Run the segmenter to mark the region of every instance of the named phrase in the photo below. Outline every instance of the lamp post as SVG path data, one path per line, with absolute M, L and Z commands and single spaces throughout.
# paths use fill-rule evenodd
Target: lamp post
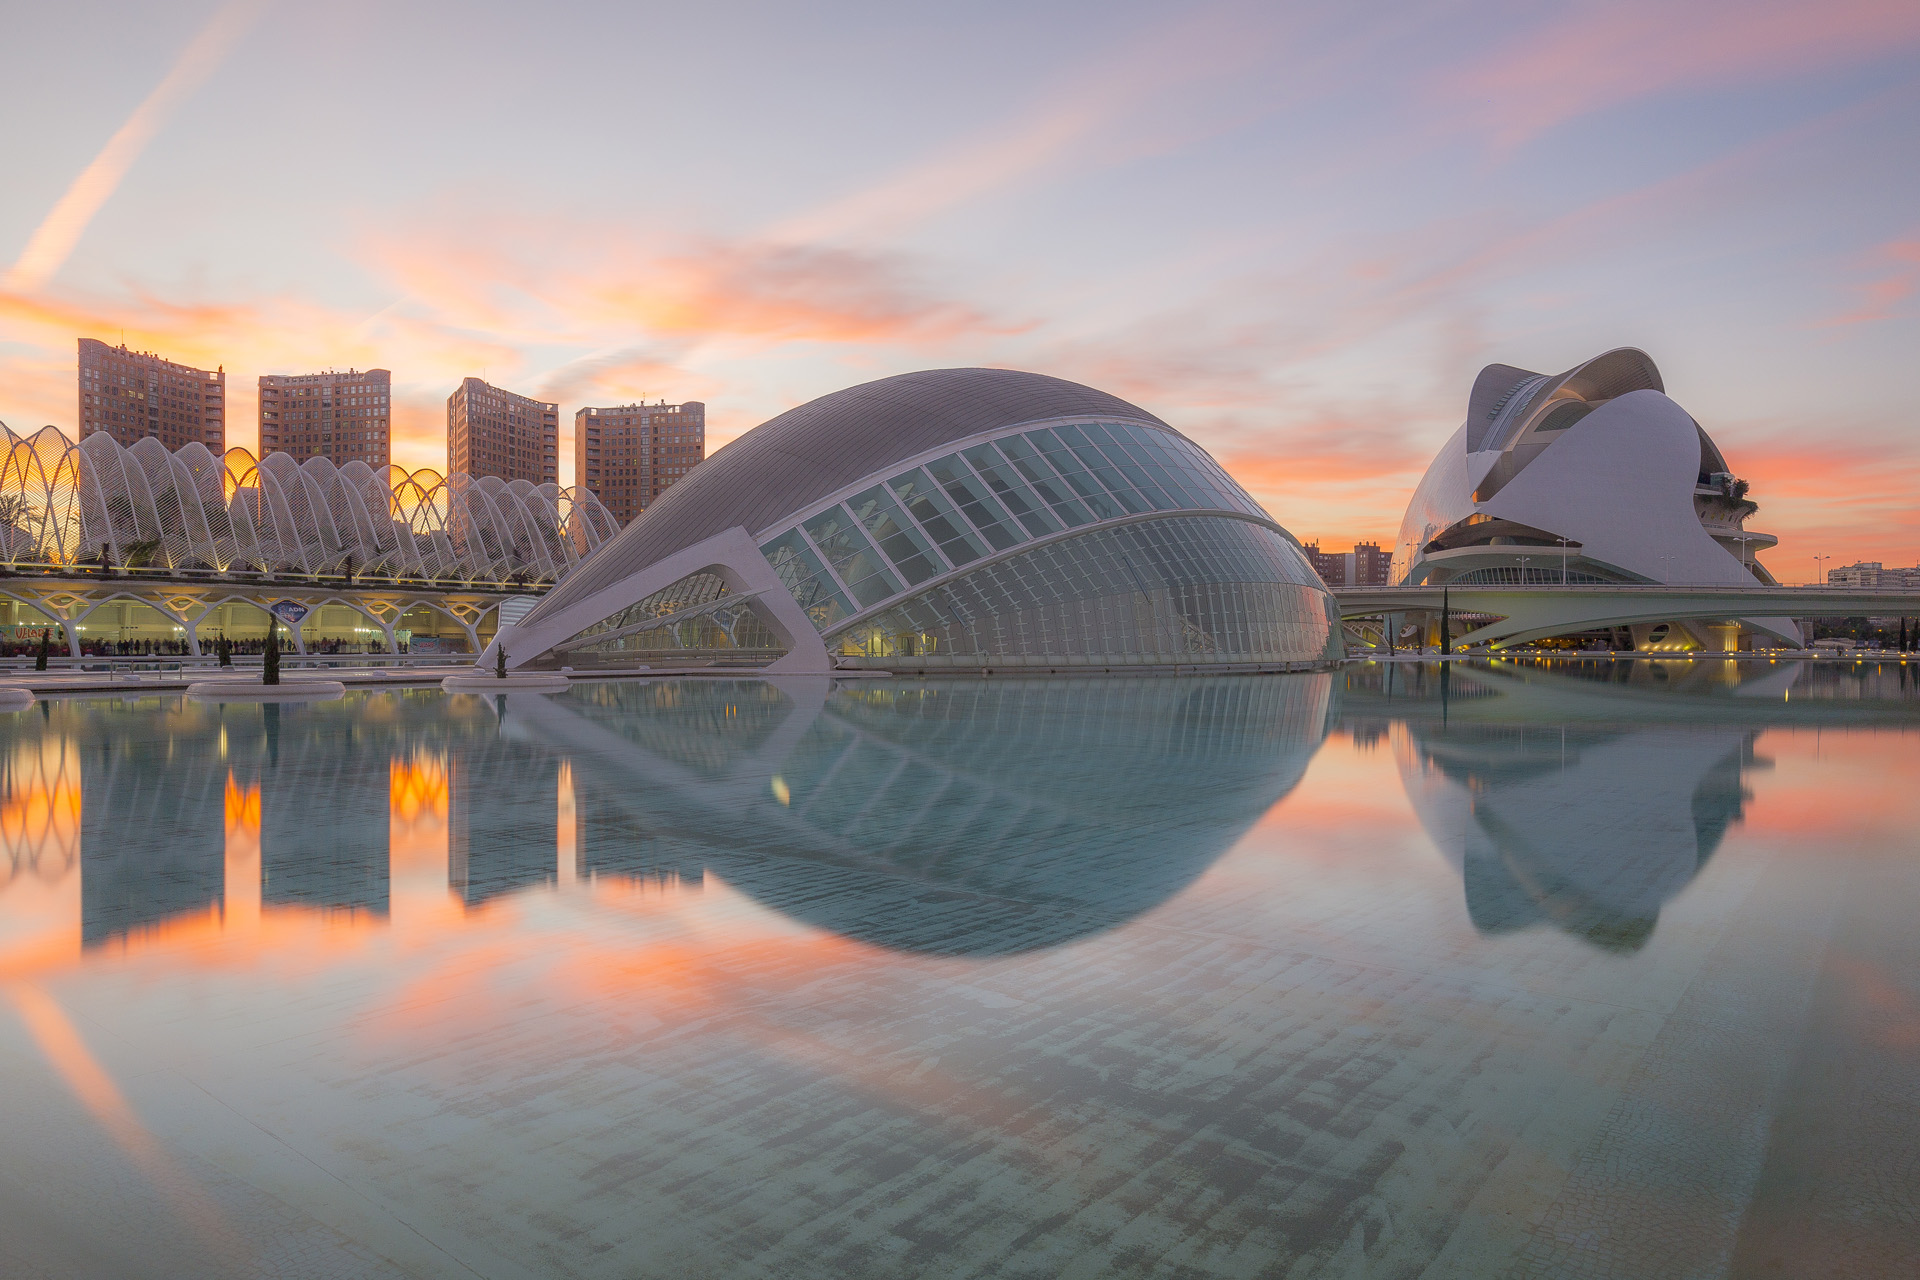
M 1521 566 L 1520 583 L 1523 587 L 1529 585 L 1528 579 L 1526 578 L 1527 568 L 1531 557 L 1522 555 L 1518 558 Z
M 1817 576 L 1814 585 L 1826 585 L 1826 578 L 1823 568 L 1823 562 L 1832 559 L 1832 555 L 1814 555 Z
M 1562 587 L 1568 586 L 1568 552 L 1569 540 L 1563 537 L 1557 539 L 1562 552 Z

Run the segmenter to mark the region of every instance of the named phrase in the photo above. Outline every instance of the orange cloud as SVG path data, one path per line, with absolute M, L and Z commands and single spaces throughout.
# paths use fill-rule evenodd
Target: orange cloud
M 584 404 L 630 403 L 637 400 L 666 398 L 670 393 L 675 400 L 703 400 L 721 392 L 720 384 L 705 376 L 692 376 L 678 364 L 640 352 L 625 350 L 593 355 L 573 361 L 545 375 L 537 393 L 538 398 Z
M 530 342 L 632 346 L 635 336 L 653 336 L 670 356 L 709 341 L 864 343 L 918 346 L 947 342 L 966 334 L 1015 332 L 1023 326 L 994 320 L 978 308 L 947 298 L 917 278 L 913 265 L 901 257 L 873 252 L 757 241 L 689 240 L 637 235 L 627 226 L 515 219 L 477 223 L 467 218 L 457 239 L 440 227 L 368 239 L 362 250 L 366 266 L 384 276 L 409 304 L 446 326 Z
M 1893 319 L 1898 313 L 1899 306 L 1915 295 L 1916 288 L 1920 288 L 1920 237 L 1883 244 L 1872 257 L 1884 273 L 1880 278 L 1859 288 L 1859 304 L 1852 310 L 1833 317 L 1825 322 L 1825 326 L 1839 326 Z
M 1907 0 L 1833 0 L 1815 5 L 1794 0 L 1696 0 L 1683 6 L 1651 0 L 1549 10 L 1556 18 L 1497 47 L 1485 58 L 1445 74 L 1435 85 L 1439 97 L 1464 107 L 1473 121 L 1489 129 L 1502 145 L 1517 145 L 1570 120 L 1617 104 L 1660 93 L 1812 72 L 1837 65 L 1882 58 L 1920 43 L 1920 9 Z
M 1789 430 L 1741 441 L 1737 431 L 1715 432 L 1736 471 L 1752 483 L 1751 497 L 1762 505 L 1749 526 L 1781 537 L 1781 546 L 1761 557 L 1777 576 L 1792 582 L 1815 578 L 1814 554 L 1831 555 L 1833 565 L 1865 560 L 1908 566 L 1920 562 L 1920 511 L 1912 497 L 1920 488 L 1920 460 L 1903 454 L 1865 427 L 1850 431 L 1838 426 L 1825 433 L 1819 447 L 1811 446 L 1802 432 Z

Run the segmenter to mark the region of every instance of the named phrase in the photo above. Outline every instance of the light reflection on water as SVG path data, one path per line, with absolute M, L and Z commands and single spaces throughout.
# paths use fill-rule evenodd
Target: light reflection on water
M 0 722 L 0 1081 L 13 1177 L 0 1182 L 0 1272 L 66 1274 L 1425 1275 L 1911 1274 L 1920 1045 L 1915 682 L 1900 665 L 1678 663 L 1362 665 L 1340 675 L 1210 679 L 601 682 L 558 697 L 364 693 L 335 704 L 218 707 L 165 698 L 48 702 Z

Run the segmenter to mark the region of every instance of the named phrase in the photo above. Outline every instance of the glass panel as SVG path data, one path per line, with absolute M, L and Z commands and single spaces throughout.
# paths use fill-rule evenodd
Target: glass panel
M 881 550 L 910 585 L 915 585 L 944 571 L 947 566 L 924 536 L 901 512 L 883 488 L 877 486 L 852 497 L 847 505 L 877 542 Z
M 843 508 L 835 507 L 805 522 L 803 527 L 838 573 L 842 581 L 862 607 L 872 606 L 902 590 L 901 585 L 877 554 L 857 523 Z
M 1130 426 L 1126 429 L 1128 450 L 1168 491 L 1183 507 L 1196 508 L 1219 507 L 1223 505 L 1220 496 L 1214 493 L 1212 486 L 1201 481 L 1197 474 L 1166 446 L 1171 438 L 1160 432 Z
M 926 469 L 940 484 L 961 511 L 997 550 L 1005 550 L 1027 539 L 1012 523 L 998 502 L 989 495 L 982 483 L 966 467 L 958 455 L 950 455 L 926 464 Z
M 1118 438 L 1103 424 L 1094 423 L 1083 427 L 1090 440 L 1116 469 L 1120 471 L 1131 485 L 1149 501 L 1155 509 L 1169 510 L 1181 505 L 1168 494 L 1126 448 L 1123 436 Z
M 999 449 L 1039 495 L 1069 528 L 1090 522 L 1093 518 L 1027 439 L 1012 435 L 997 442 Z
M 1061 440 L 1048 429 L 1043 428 L 1027 433 L 1026 438 L 1038 448 L 1063 479 L 1099 519 L 1112 519 L 1128 513 L 1128 509 L 1116 502 L 1090 473 L 1086 472 L 1078 460 Z
M 1271 529 L 1229 517 L 1182 515 L 1116 527 L 1095 528 L 983 565 L 869 616 L 828 643 L 877 665 L 911 658 L 915 666 L 1101 666 L 1127 664 L 1268 663 L 1322 660 L 1337 643 L 1338 616 L 1327 594 L 1295 549 Z
M 1073 455 L 1090 474 L 1097 478 L 1130 513 L 1138 514 L 1153 510 L 1152 504 L 1136 492 L 1121 474 L 1110 465 L 1088 437 L 1076 426 L 1064 425 L 1055 429 L 1070 448 Z
M 924 472 L 917 469 L 889 480 L 888 486 L 904 508 L 934 540 L 947 560 L 956 567 L 981 558 L 986 554 L 986 547 L 969 530 L 943 494 Z
M 963 450 L 963 456 L 1030 535 L 1037 536 L 1058 532 L 1062 527 L 1015 472 L 989 444 Z
M 762 553 L 789 590 L 796 602 L 820 631 L 855 612 L 828 575 L 821 560 L 806 543 L 800 530 L 796 528 L 761 546 Z

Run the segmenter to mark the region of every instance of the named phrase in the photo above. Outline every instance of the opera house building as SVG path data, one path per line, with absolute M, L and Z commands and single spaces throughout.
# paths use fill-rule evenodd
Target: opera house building
M 1399 584 L 1464 586 L 1645 584 L 1744 586 L 1775 581 L 1755 557 L 1778 539 L 1745 527 L 1757 508 L 1715 444 L 1689 413 L 1666 395 L 1660 372 L 1645 351 L 1622 347 L 1554 376 L 1500 364 L 1484 367 L 1472 387 L 1465 421 L 1434 459 L 1410 501 L 1394 548 L 1391 580 Z M 1679 621 L 1634 627 L 1635 646 L 1691 631 L 1698 647 L 1730 647 L 1731 635 L 1709 638 L 1709 629 L 1798 646 L 1799 629 L 1787 618 L 1742 618 L 1725 624 Z
M 1154 415 L 1107 393 L 1050 377 L 1009 370 L 951 368 L 890 377 L 833 393 L 774 417 L 714 454 L 618 535 L 580 563 L 518 623 L 497 637 L 511 667 L 592 669 L 729 664 L 781 673 L 868 667 L 896 671 L 1287 670 L 1340 657 L 1339 610 L 1294 539 L 1199 447 Z

